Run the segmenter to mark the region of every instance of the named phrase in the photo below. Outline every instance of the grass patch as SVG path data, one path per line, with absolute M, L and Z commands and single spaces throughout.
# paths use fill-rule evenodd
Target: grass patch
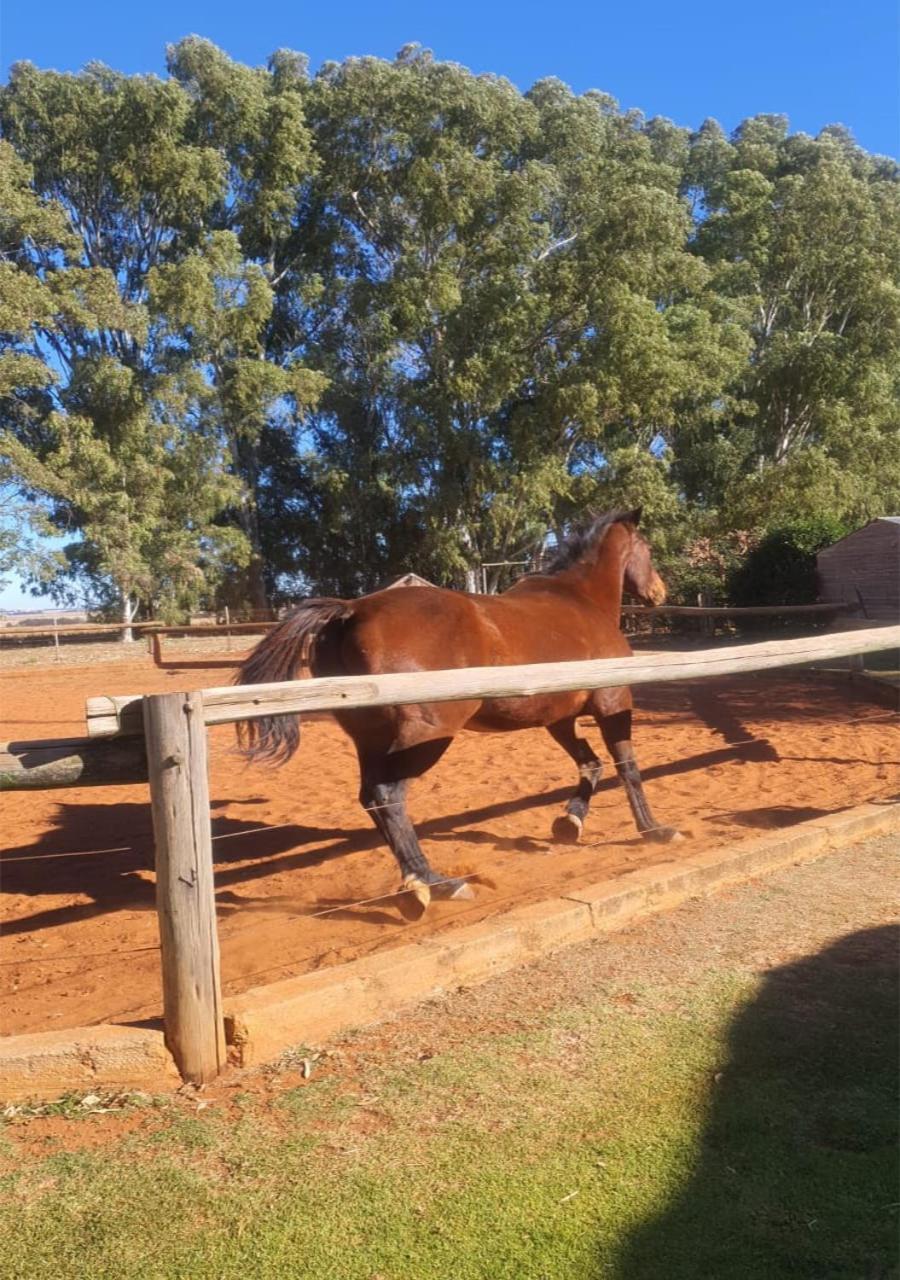
M 233 1119 L 211 1107 L 192 1116 L 162 1114 L 156 1133 L 128 1137 L 115 1151 L 45 1157 L 6 1178 L 0 1188 L 1 1275 L 31 1279 L 192 1277 L 319 1280 L 726 1280 L 889 1278 L 894 1257 L 896 981 L 869 931 L 756 983 L 709 968 L 689 980 L 594 987 L 590 999 L 536 1014 L 515 1034 L 481 1036 L 469 1046 L 387 1068 L 371 1061 L 349 1086 L 330 1075 L 284 1091 L 271 1109 L 257 1096 L 245 1095 Z

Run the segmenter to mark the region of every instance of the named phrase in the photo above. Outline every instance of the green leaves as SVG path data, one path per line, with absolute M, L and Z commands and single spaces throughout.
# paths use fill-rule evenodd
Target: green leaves
M 365 57 L 325 66 L 311 79 L 303 56 L 279 50 L 263 68 L 240 65 L 207 41 L 192 36 L 168 49 L 168 79 L 124 75 L 95 63 L 71 76 L 17 64 L 0 96 L 0 451 L 24 496 L 58 527 L 80 532 L 70 563 L 101 597 L 177 611 L 224 591 L 235 604 L 313 589 L 360 592 L 407 568 L 455 585 L 472 582 L 482 562 L 522 558 L 590 505 L 643 503 L 653 544 L 675 572 L 686 549 L 699 547 L 695 585 L 720 592 L 740 547 L 784 518 L 824 511 L 853 522 L 896 505 L 900 491 L 898 416 L 900 317 L 900 207 L 896 166 L 862 151 L 839 126 L 810 139 L 768 114 L 745 121 L 729 139 L 711 119 L 692 134 L 666 119 L 646 120 L 598 91 L 577 95 L 557 80 L 542 80 L 524 95 L 502 78 L 475 74 L 410 45 L 391 62 Z
M 61 597 L 69 591 L 68 572 L 87 577 L 90 595 L 130 619 L 136 607 L 177 612 L 216 586 L 202 567 L 223 507 L 239 498 L 239 489 L 227 475 L 222 445 L 192 418 L 178 422 L 172 414 L 203 397 L 204 373 L 185 368 L 184 351 L 174 355 L 169 342 L 172 321 L 148 304 L 152 273 L 183 260 L 224 195 L 225 161 L 214 148 L 191 143 L 191 101 L 176 83 L 122 75 L 94 65 L 78 76 L 65 76 L 24 65 L 15 66 L 0 99 L 0 117 L 8 142 L 0 143 L 0 189 L 8 197 L 0 223 L 0 325 L 5 334 L 0 351 L 0 454 L 24 493 L 38 500 L 37 513 L 81 539 L 71 544 L 68 566 L 50 585 Z
M 743 304 L 746 328 L 753 345 L 750 365 L 741 373 L 742 391 L 753 426 L 753 449 L 747 460 L 748 474 L 786 462 L 801 450 L 816 449 L 823 460 L 845 451 L 846 435 L 880 420 L 886 430 L 896 432 L 896 355 L 900 312 L 897 307 L 898 261 L 900 257 L 900 199 L 896 171 L 868 156 L 840 131 L 827 130 L 817 139 L 788 135 L 780 117 L 760 117 L 741 126 L 730 155 L 720 151 L 717 172 L 708 174 L 705 194 L 709 215 L 696 234 L 698 250 L 712 262 L 716 286 Z M 856 502 L 848 493 L 846 511 L 857 514 Z M 853 423 L 840 409 L 854 404 Z M 708 151 L 708 138 L 697 141 Z

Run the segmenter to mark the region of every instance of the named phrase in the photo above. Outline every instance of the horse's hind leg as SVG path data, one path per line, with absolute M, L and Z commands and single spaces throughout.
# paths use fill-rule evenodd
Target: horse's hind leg
M 631 739 L 631 725 L 632 715 L 630 707 L 610 714 L 594 713 L 606 746 L 612 757 L 626 792 L 638 830 L 644 839 L 663 843 L 684 839 L 674 827 L 659 825 L 652 814 L 644 792 L 642 778 L 636 761 Z
M 586 740 L 577 736 L 574 717 L 547 726 L 551 735 L 573 759 L 578 767 L 580 779 L 576 792 L 567 804 L 566 813 L 555 819 L 552 830 L 553 838 L 559 843 L 576 844 L 581 834 L 592 796 L 601 778 L 602 764 Z
M 433 870 L 423 852 L 406 808 L 406 792 L 409 779 L 427 771 L 449 745 L 449 739 L 425 744 L 372 758 L 360 757 L 361 778 L 360 801 L 386 840 L 399 865 L 406 893 L 398 899 L 401 911 L 409 918 L 417 918 L 423 914 L 431 897 L 465 899 L 473 897 L 472 889 L 465 880 L 443 876 Z

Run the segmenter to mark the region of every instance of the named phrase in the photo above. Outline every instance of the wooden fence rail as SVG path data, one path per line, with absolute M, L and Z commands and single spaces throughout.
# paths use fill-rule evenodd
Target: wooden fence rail
M 145 621 L 146 622 L 83 623 L 22 627 L 11 625 L 0 628 L 0 641 L 8 641 L 33 638 L 53 638 L 57 636 L 62 639 L 72 636 L 102 635 L 114 633 L 121 633 L 129 630 L 138 635 L 142 635 L 159 628 L 162 624 Z
M 851 606 L 841 603 L 815 603 L 803 605 L 783 606 L 691 606 L 669 605 L 656 606 L 634 605 L 622 605 L 621 610 L 623 615 L 631 616 L 660 617 L 666 616 L 695 618 L 788 617 L 808 618 L 818 616 L 825 618 L 853 610 Z
M 147 637 L 149 650 L 156 666 L 163 665 L 162 640 L 166 637 L 195 638 L 202 635 L 206 637 L 263 634 L 278 624 L 272 621 L 236 622 L 156 627 Z
M 147 781 L 147 763 L 144 742 L 141 737 L 95 739 L 82 737 L 52 740 L 28 741 L 13 741 L 0 744 L 0 790 L 37 790 L 106 785 L 125 785 Z
M 677 653 L 571 662 L 486 667 L 367 676 L 330 677 L 247 686 L 227 686 L 203 690 L 205 724 L 214 725 L 268 715 L 474 699 L 513 697 L 665 681 L 694 680 L 712 676 L 775 668 L 900 647 L 900 626 L 895 626 Z M 142 696 L 125 695 L 88 698 L 86 709 L 88 736 L 98 737 L 141 732 Z
M 157 634 L 163 637 L 260 633 L 278 624 L 270 617 L 254 621 L 239 617 L 225 622 L 170 625 L 154 621 L 137 621 L 130 623 L 62 623 L 55 625 L 20 627 L 13 625 L 0 628 L 0 642 L 34 638 L 51 638 L 94 634 L 119 633 L 129 629 L 137 636 Z M 839 603 L 817 603 L 808 605 L 747 607 L 743 606 L 690 606 L 668 605 L 650 607 L 642 605 L 622 605 L 623 616 L 635 617 L 732 618 L 773 616 L 807 618 L 819 615 L 824 618 L 853 610 L 855 606 Z

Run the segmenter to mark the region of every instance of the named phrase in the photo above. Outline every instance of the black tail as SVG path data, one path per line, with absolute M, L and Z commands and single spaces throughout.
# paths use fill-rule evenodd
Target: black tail
M 317 637 L 330 622 L 350 616 L 352 608 L 351 602 L 335 599 L 322 598 L 307 600 L 292 614 L 266 635 L 241 665 L 235 683 L 240 685 L 278 682 L 295 679 L 304 661 L 311 663 Z M 300 738 L 300 724 L 298 715 L 276 715 L 240 722 L 236 725 L 238 741 L 242 751 L 248 758 L 266 760 L 278 764 L 286 762 L 296 751 Z

